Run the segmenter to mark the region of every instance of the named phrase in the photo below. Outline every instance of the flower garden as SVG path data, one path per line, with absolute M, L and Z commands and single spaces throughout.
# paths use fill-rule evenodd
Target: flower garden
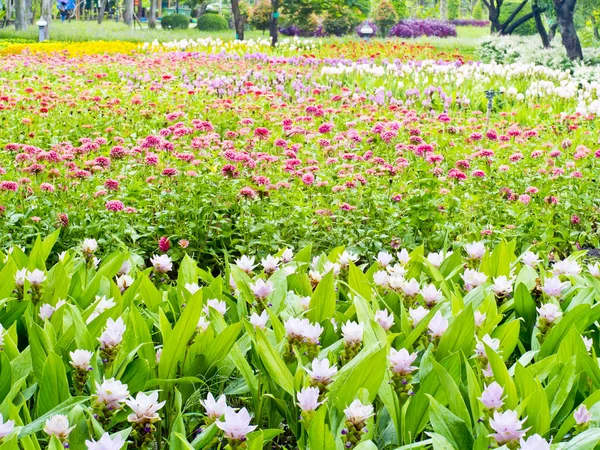
M 579 66 L 569 71 L 528 64 L 485 63 L 453 47 L 403 41 L 285 39 L 273 50 L 268 40 L 229 42 L 209 38 L 158 43 L 102 42 L 0 45 L 0 137 L 0 229 L 3 237 L 0 272 L 0 450 L 76 449 L 442 449 L 594 449 L 600 441 L 600 378 L 598 321 L 600 317 L 599 142 L 600 73 Z

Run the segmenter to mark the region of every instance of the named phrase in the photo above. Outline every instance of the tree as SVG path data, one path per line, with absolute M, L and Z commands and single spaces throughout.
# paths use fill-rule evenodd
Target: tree
M 156 27 L 156 16 L 157 4 L 157 0 L 150 0 L 150 10 L 148 20 L 148 28 L 153 29 L 157 28 Z
M 405 0 L 391 0 L 398 17 L 399 20 L 404 19 L 408 17 L 406 2 Z
M 103 20 L 107 3 L 108 0 L 101 0 L 99 7 L 99 10 L 97 20 L 98 24 L 101 24 Z
M 504 20 L 501 9 L 505 4 L 504 0 L 482 0 L 483 5 L 488 9 L 489 15 L 488 17 L 491 24 L 491 31 L 497 33 L 504 35 L 510 35 L 520 26 L 532 19 L 537 15 L 541 15 L 546 9 L 546 7 L 540 8 L 535 0 L 531 7 L 531 11 L 525 14 L 519 15 L 528 3 L 530 0 L 522 0 Z M 507 2 L 508 4 L 513 2 Z
M 49 40 L 50 36 L 50 27 L 52 19 L 52 0 L 42 0 L 41 5 L 41 16 L 47 23 L 45 30 L 45 34 L 44 38 Z
M 270 21 L 271 17 L 271 6 L 269 0 L 259 0 L 252 9 L 250 16 L 250 23 L 252 27 L 263 32 L 269 28 Z
M 270 30 L 271 44 L 274 48 L 276 46 L 278 39 L 278 30 L 277 19 L 279 16 L 279 0 L 271 0 L 271 9 Z
M 131 25 L 133 21 L 134 7 L 134 1 L 132 0 L 125 0 L 124 5 L 123 20 L 126 25 Z
M 459 18 L 460 8 L 460 0 L 448 0 L 447 5 L 447 15 L 449 20 L 453 20 Z
M 566 50 L 567 56 L 572 60 L 583 60 L 583 51 L 576 30 L 574 22 L 574 13 L 577 0 L 554 0 L 554 8 L 559 28 L 560 29 L 562 42 Z
M 234 22 L 234 26 L 236 33 L 236 39 L 243 41 L 244 39 L 244 19 L 241 13 L 240 8 L 240 4 L 239 0 L 231 0 L 231 5 Z
M 481 2 L 482 1 L 477 1 L 473 9 L 472 14 L 473 18 L 477 20 L 482 20 L 483 18 L 483 8 Z
M 15 0 L 15 26 L 16 30 L 27 30 L 28 26 L 26 15 L 26 4 L 25 0 Z
M 373 12 L 373 18 L 375 23 L 380 31 L 382 36 L 387 36 L 387 33 L 392 26 L 398 21 L 398 16 L 393 6 L 389 0 L 381 0 Z

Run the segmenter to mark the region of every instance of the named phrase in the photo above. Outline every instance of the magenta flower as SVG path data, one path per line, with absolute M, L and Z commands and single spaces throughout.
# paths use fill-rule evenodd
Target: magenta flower
M 107 210 L 111 211 L 115 211 L 115 212 L 124 210 L 125 206 L 124 205 L 121 201 L 117 200 L 111 200 L 107 201 L 105 206 Z

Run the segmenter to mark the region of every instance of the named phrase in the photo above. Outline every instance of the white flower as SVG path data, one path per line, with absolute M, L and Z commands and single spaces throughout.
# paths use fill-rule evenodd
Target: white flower
M 565 282 L 561 282 L 560 278 L 555 276 L 549 279 L 546 279 L 544 284 L 542 287 L 542 291 L 548 295 L 548 296 L 557 298 L 561 296 L 563 291 L 569 287 L 571 283 Z
M 364 329 L 364 324 L 354 322 L 349 320 L 347 323 L 342 326 L 342 331 L 345 344 L 350 345 L 359 344 L 362 342 L 362 338 Z
M 550 450 L 551 448 L 550 443 L 544 439 L 538 434 L 531 435 L 526 441 L 521 436 L 520 441 L 520 450 Z
M 308 369 L 305 369 L 311 378 L 314 383 L 321 383 L 327 385 L 332 381 L 332 377 L 337 374 L 337 366 L 330 366 L 330 361 L 326 358 L 322 360 L 319 360 L 315 358 L 312 362 L 312 370 Z
M 537 308 L 536 308 L 539 315 L 539 320 L 544 322 L 548 325 L 554 323 L 557 319 L 561 317 L 563 313 L 562 312 L 559 306 L 553 303 L 546 303 Z
M 93 396 L 99 405 L 104 405 L 108 409 L 112 411 L 120 409 L 123 402 L 125 402 L 129 395 L 128 386 L 120 381 L 113 378 L 105 379 L 100 385 L 97 380 L 95 383 L 96 392 Z
M 242 257 L 236 260 L 236 265 L 243 271 L 249 274 L 253 271 L 252 270 L 257 266 L 253 263 L 255 262 L 255 258 L 253 257 L 249 257 L 245 255 L 242 256 Z
M 129 260 L 124 260 L 117 274 L 119 276 L 127 274 L 130 271 L 131 267 Z
M 69 427 L 69 423 L 68 418 L 64 415 L 54 415 L 45 421 L 45 425 L 43 431 L 50 436 L 55 436 L 62 441 L 66 440 L 71 432 L 75 427 Z
M 116 433 L 112 439 L 109 434 L 106 431 L 98 441 L 92 440 L 86 440 L 85 442 L 88 450 L 121 450 L 125 444 L 125 440 L 119 435 Z
M 592 348 L 593 344 L 593 339 L 589 338 L 585 336 L 582 336 L 583 341 L 587 351 L 590 352 Z
M 22 287 L 27 279 L 28 272 L 29 271 L 25 268 L 18 270 L 15 275 L 15 282 L 17 286 Z
M 116 283 L 119 288 L 122 293 L 134 283 L 134 279 L 130 276 L 125 274 L 121 275 L 116 277 Z
M 207 330 L 209 325 L 210 325 L 210 321 L 208 321 L 204 315 L 201 315 L 198 321 L 197 328 L 197 330 L 203 332 Z
M 372 405 L 363 405 L 360 400 L 356 399 L 344 410 L 345 415 L 347 420 L 356 425 L 362 424 L 370 417 L 374 415 L 374 409 Z
M 185 288 L 192 296 L 202 288 L 197 284 L 199 283 L 187 283 L 185 284 Z
M 466 290 L 470 290 L 486 282 L 487 280 L 487 275 L 476 270 L 467 268 L 461 276 L 464 281 Z
M 93 354 L 91 351 L 80 349 L 70 352 L 71 359 L 70 364 L 75 368 L 82 371 L 91 370 L 91 365 L 90 365 Z
M 492 418 L 489 421 L 490 427 L 497 432 L 489 436 L 494 438 L 499 445 L 518 440 L 525 435 L 527 430 L 522 430 L 522 425 L 526 419 L 520 420 L 518 419 L 518 415 L 516 411 L 508 410 L 503 412 L 495 411 Z
M 94 310 L 90 315 L 86 321 L 87 324 L 91 323 L 92 321 L 106 311 L 116 306 L 116 304 L 113 298 L 108 299 L 104 296 L 100 297 L 96 297 L 97 304 Z
M 374 318 L 384 330 L 388 331 L 393 325 L 394 323 L 394 318 L 392 314 L 391 314 L 386 310 L 378 310 L 375 314 Z
M 410 260 L 410 256 L 407 250 L 405 249 L 401 249 L 401 251 L 396 254 L 398 261 L 402 264 L 407 264 Z
M 291 262 L 293 259 L 293 250 L 289 248 L 286 248 L 282 254 L 281 257 L 282 262 L 285 263 Z
M 278 267 L 280 262 L 280 258 L 274 257 L 272 255 L 268 255 L 267 257 L 261 260 L 261 263 L 263 267 L 265 273 L 269 274 L 274 272 L 277 268 Z
M 200 403 L 206 410 L 206 415 L 213 421 L 223 416 L 228 408 L 226 401 L 226 395 L 221 395 L 216 401 L 212 394 L 213 393 L 209 393 L 206 400 L 201 400 Z
M 81 248 L 83 252 L 84 253 L 89 255 L 94 253 L 97 249 L 98 248 L 98 244 L 96 240 L 94 239 L 84 239 Z
M 539 263 L 540 261 L 537 254 L 534 253 L 530 251 L 527 251 L 527 252 L 523 254 L 522 259 L 523 263 L 528 266 L 532 267 Z
M 162 354 L 163 348 L 161 347 L 156 350 L 155 362 L 157 366 L 160 362 L 160 361 Z
M 421 289 L 420 293 L 424 300 L 427 306 L 430 307 L 434 305 L 444 298 L 441 290 L 436 289 L 435 284 L 428 284 L 425 288 Z
M 298 404 L 302 411 L 313 411 L 317 409 L 324 401 L 319 402 L 318 400 L 320 392 L 318 387 L 306 387 L 297 393 Z
M 308 319 L 299 319 L 290 317 L 284 324 L 288 338 L 293 339 L 298 339 L 313 344 L 318 344 L 321 333 L 324 331 L 323 327 L 319 324 L 311 324 Z
M 32 286 L 40 286 L 46 279 L 45 273 L 39 269 L 35 269 L 27 274 L 27 280 L 31 285 Z
M 324 263 L 324 267 L 323 274 L 326 274 L 333 270 L 334 277 L 335 276 L 339 275 L 339 274 L 341 270 L 341 265 L 338 263 L 332 263 L 331 261 L 327 261 Z
M 269 281 L 265 282 L 264 280 L 259 278 L 256 282 L 250 285 L 251 290 L 257 299 L 263 300 L 269 296 L 271 292 L 273 292 L 274 288 L 273 284 Z
M 598 263 L 593 264 L 595 265 L 589 264 L 588 266 L 588 270 L 591 276 L 595 277 L 596 278 L 600 278 L 600 264 Z
M 55 308 L 51 305 L 46 303 L 46 304 L 41 305 L 40 310 L 39 317 L 43 320 L 49 320 L 55 312 Z
M 309 309 L 310 305 L 311 297 L 307 296 L 302 296 L 297 298 L 299 298 L 300 307 L 305 311 L 306 311 Z
M 60 262 L 63 263 L 64 263 L 67 256 L 68 256 L 68 252 L 66 251 L 64 251 L 60 253 L 58 257 Z
M 465 249 L 468 255 L 471 259 L 481 259 L 485 254 L 486 250 L 485 246 L 483 242 L 473 242 L 475 243 L 470 243 L 465 245 Z
M 422 306 L 418 306 L 417 308 L 413 309 L 414 308 L 409 308 L 409 316 L 411 320 L 413 328 L 414 327 L 416 327 L 420 321 L 424 318 L 429 314 L 429 310 L 425 308 Z
M 474 319 L 476 327 L 481 327 L 485 321 L 487 316 L 486 313 L 480 313 L 479 311 L 475 311 L 474 315 Z
M 399 264 L 394 264 L 396 265 L 391 265 L 387 267 L 387 270 L 390 275 L 398 278 L 402 278 L 402 280 L 407 273 L 407 271 L 406 267 Z
M 562 275 L 560 274 L 569 275 L 578 275 L 582 269 L 580 265 L 575 261 L 568 259 L 556 262 L 553 267 L 553 273 L 556 275 Z
M 420 286 L 418 281 L 413 278 L 407 282 L 402 283 L 400 287 L 404 294 L 409 297 L 413 297 L 418 294 L 420 290 Z
M 379 266 L 384 268 L 388 266 L 392 261 L 393 260 L 393 256 L 387 252 L 383 251 L 380 251 L 377 256 L 376 261 L 378 262 Z
M 13 420 L 9 420 L 5 422 L 4 423 L 4 418 L 1 413 L 0 416 L 0 440 L 9 435 L 13 432 L 14 428 L 14 422 Z
M 501 408 L 504 403 L 503 399 L 504 389 L 495 381 L 488 385 L 487 385 L 482 393 L 481 397 L 478 398 L 483 404 L 487 409 L 494 410 Z
M 256 328 L 265 329 L 269 317 L 267 311 L 263 310 L 261 314 L 259 316 L 256 312 L 252 313 L 252 314 L 249 318 L 250 323 Z
M 586 406 L 582 403 L 578 409 L 574 411 L 574 417 L 576 424 L 581 425 L 587 424 L 591 419 L 591 414 L 588 410 Z
M 384 271 L 378 271 L 373 274 L 373 280 L 375 284 L 379 286 L 386 287 L 388 284 L 388 274 Z
M 391 368 L 392 372 L 401 375 L 407 375 L 418 369 L 411 365 L 415 360 L 418 356 L 416 352 L 411 354 L 404 348 L 397 351 L 391 347 L 389 356 L 389 360 L 392 367 Z
M 487 359 L 486 349 L 484 343 L 488 345 L 490 348 L 496 352 L 499 350 L 500 340 L 496 338 L 491 338 L 490 334 L 486 334 L 481 340 L 477 339 L 477 343 L 475 349 L 475 355 L 482 358 Z
M 152 423 L 161 420 L 157 412 L 159 410 L 164 406 L 165 402 L 158 402 L 158 392 L 154 391 L 148 395 L 142 392 L 138 392 L 135 398 L 131 397 L 124 402 L 133 410 L 133 413 L 128 416 L 128 421 L 132 423 Z
M 513 292 L 513 284 L 514 280 L 503 275 L 498 277 L 494 278 L 494 283 L 492 289 L 497 296 L 506 296 Z
M 154 269 L 159 273 L 163 274 L 168 272 L 172 270 L 172 260 L 168 255 L 164 254 L 159 256 L 155 254 L 150 260 L 153 265 Z
M 223 316 L 226 312 L 228 308 L 225 301 L 220 301 L 217 299 L 209 299 L 203 309 L 203 311 L 208 317 L 209 315 L 210 309 L 208 308 L 211 308 L 218 312 L 219 314 Z
M 224 414 L 225 420 L 221 422 L 219 421 L 216 422 L 217 427 L 224 431 L 224 434 L 227 439 L 241 441 L 245 440 L 247 434 L 258 427 L 250 424 L 250 416 L 246 408 L 244 407 L 237 413 L 229 407 Z
M 338 262 L 341 268 L 345 268 L 349 266 L 350 262 L 354 262 L 358 259 L 358 255 L 355 254 L 351 252 L 344 251 L 338 258 Z
M 395 290 L 399 290 L 404 285 L 405 281 L 405 279 L 401 276 L 395 275 L 397 274 L 392 274 L 388 279 L 388 283 L 389 287 Z
M 428 254 L 427 259 L 434 267 L 439 268 L 444 260 L 445 259 L 442 253 L 437 253 L 433 252 Z
M 110 317 L 107 321 L 106 327 L 99 340 L 103 348 L 110 347 L 114 347 L 120 344 L 122 340 L 126 327 L 121 316 L 116 321 L 111 318 Z
M 438 311 L 431 320 L 428 325 L 428 328 L 432 337 L 434 338 L 441 337 L 448 327 L 448 320 L 443 317 L 439 311 Z

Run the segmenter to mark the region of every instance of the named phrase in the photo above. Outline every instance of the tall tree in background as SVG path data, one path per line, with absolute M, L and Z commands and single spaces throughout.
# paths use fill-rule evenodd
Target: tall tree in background
M 150 11 L 148 19 L 148 26 L 151 30 L 156 28 L 156 20 L 157 0 L 150 0 Z
M 124 5 L 123 20 L 126 25 L 131 25 L 133 21 L 134 7 L 134 1 L 132 0 L 125 0 Z
M 97 20 L 98 24 L 101 24 L 103 20 L 107 3 L 108 0 L 100 0 L 99 9 Z
M 234 26 L 236 34 L 236 39 L 243 41 L 244 39 L 244 18 L 241 13 L 240 8 L 239 0 L 231 0 L 231 4 L 232 12 L 234 20 Z
M 50 27 L 52 19 L 52 9 L 53 5 L 52 0 L 42 0 L 41 5 L 41 16 L 47 23 L 45 30 L 45 35 L 44 37 L 46 40 L 50 38 Z
M 566 50 L 568 57 L 572 60 L 583 60 L 583 53 L 580 41 L 577 34 L 574 22 L 574 15 L 576 3 L 577 0 L 554 0 L 554 7 L 558 25 L 560 30 L 562 42 Z
M 26 9 L 26 0 L 15 0 L 15 26 L 16 30 L 26 30 L 28 27 Z
M 278 11 L 279 7 L 279 0 L 271 0 L 271 6 L 272 14 L 271 12 L 270 30 L 271 44 L 273 47 L 277 44 L 278 36 L 278 29 L 277 20 L 279 13 Z

